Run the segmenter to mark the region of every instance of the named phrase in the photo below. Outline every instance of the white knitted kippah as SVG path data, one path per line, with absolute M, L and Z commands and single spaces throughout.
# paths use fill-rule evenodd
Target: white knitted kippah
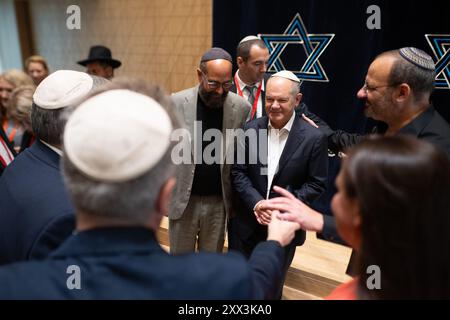
M 160 104 L 150 97 L 128 90 L 113 90 L 104 92 L 89 99 L 82 103 L 71 116 L 66 125 L 64 135 L 64 144 L 66 155 L 76 168 L 88 176 L 100 181 L 113 182 L 124 182 L 140 176 L 156 165 L 167 151 L 170 144 L 170 138 L 172 130 L 172 123 L 166 111 Z

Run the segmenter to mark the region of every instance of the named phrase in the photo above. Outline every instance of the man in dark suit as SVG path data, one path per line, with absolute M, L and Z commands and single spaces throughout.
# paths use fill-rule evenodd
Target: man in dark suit
M 61 115 L 88 95 L 95 86 L 94 78 L 84 73 L 73 71 L 61 70 L 52 74 L 42 81 L 34 93 L 31 115 L 31 123 L 33 131 L 37 138 L 36 142 L 18 156 L 14 160 L 5 170 L 0 179 L 0 264 L 10 263 L 15 261 L 44 258 L 62 242 L 74 229 L 74 210 L 65 190 L 59 168 L 59 162 L 61 154 L 61 136 L 65 121 Z
M 381 122 L 385 125 L 377 129 L 375 133 L 389 135 L 411 135 L 430 142 L 445 152 L 450 160 L 450 126 L 429 102 L 434 89 L 435 73 L 435 67 L 432 57 L 420 49 L 409 47 L 384 52 L 377 56 L 369 67 L 364 85 L 357 93 L 357 97 L 365 102 L 365 115 Z M 317 231 L 324 239 L 341 242 L 337 232 L 336 223 L 333 216 L 324 215 L 306 206 L 296 199 L 292 198 L 289 192 L 281 190 L 285 199 L 280 201 L 275 199 L 266 206 L 271 209 L 284 210 L 296 213 L 296 221 L 302 221 L 304 230 Z M 364 135 L 354 134 L 339 130 L 334 131 L 328 128 L 318 126 L 328 137 L 328 145 L 334 152 L 343 151 L 365 139 Z
M 236 50 L 236 61 L 238 69 L 234 76 L 234 81 L 233 85 L 229 90 L 236 93 L 250 103 L 252 107 L 250 119 L 255 119 L 267 115 L 264 107 L 266 82 L 269 76 L 266 72 L 267 70 L 267 63 L 269 59 L 269 52 L 262 40 L 255 36 L 247 36 L 241 40 Z
M 267 63 L 270 57 L 269 52 L 263 41 L 256 36 L 250 35 L 243 38 L 239 43 L 236 50 L 236 61 L 238 68 L 234 77 L 234 83 L 230 90 L 236 93 L 249 102 L 252 107 L 250 120 L 266 116 L 265 102 L 265 98 L 267 82 L 271 75 L 267 73 Z M 295 113 L 306 116 L 310 119 L 318 126 L 322 128 L 329 128 L 327 124 L 319 117 L 313 113 L 309 111 L 306 104 L 301 101 L 295 107 Z M 233 215 L 229 216 L 228 231 L 228 245 L 229 249 L 236 249 L 239 241 L 237 238 L 236 222 Z
M 267 225 L 271 220 L 271 212 L 261 209 L 267 199 L 277 196 L 272 190 L 272 185 L 279 185 L 289 188 L 299 198 L 306 202 L 310 203 L 321 195 L 324 190 L 327 176 L 327 155 L 326 136 L 317 129 L 311 126 L 294 112 L 294 107 L 300 103 L 302 95 L 299 91 L 299 80 L 292 72 L 284 71 L 272 75 L 267 84 L 266 103 L 266 111 L 268 116 L 257 119 L 246 124 L 244 129 L 246 134 L 245 143 L 237 151 L 236 163 L 233 167 L 232 172 L 233 186 L 242 203 L 241 209 L 236 217 L 237 233 L 239 240 L 238 250 L 248 257 L 258 243 L 262 241 L 267 235 Z M 298 232 L 295 240 L 286 249 L 286 253 L 283 277 L 292 262 L 296 246 L 303 244 L 305 237 L 305 232 Z M 279 285 L 279 296 L 280 298 L 285 277 Z M 250 137 L 256 137 L 256 141 L 250 141 Z M 241 163 L 242 155 L 245 155 L 245 160 Z
M 82 104 L 67 121 L 64 136 L 63 175 L 70 195 L 76 209 L 77 231 L 44 261 L 20 263 L 0 268 L 0 299 L 269 299 L 274 297 L 277 282 L 280 278 L 284 252 L 283 247 L 293 238 L 299 224 L 273 219 L 269 227 L 268 240 L 258 246 L 248 263 L 241 255 L 232 254 L 196 253 L 173 256 L 164 251 L 157 242 L 156 235 L 161 219 L 168 212 L 168 203 L 174 186 L 172 154 L 172 133 L 178 126 L 169 98 L 160 94 L 161 88 L 150 88 L 143 91 L 157 93 L 155 99 L 133 91 L 128 85 L 125 90 L 115 87 L 107 88 Z M 140 83 L 138 87 L 141 91 L 145 84 Z

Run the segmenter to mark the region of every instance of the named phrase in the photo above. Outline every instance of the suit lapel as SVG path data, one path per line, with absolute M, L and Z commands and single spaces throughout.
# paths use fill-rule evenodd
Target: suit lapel
M 197 114 L 197 109 L 198 89 L 197 85 L 191 92 L 191 94 L 186 96 L 184 101 L 183 108 L 185 124 L 190 133 L 191 141 L 191 153 L 193 157 L 194 155 L 195 138 L 194 131 L 194 124 L 196 120 Z
M 267 86 L 267 82 L 270 77 L 270 75 L 266 74 L 263 79 L 264 86 L 263 87 L 264 90 L 261 92 L 262 106 L 262 117 L 267 116 L 266 110 L 265 107 L 265 93 Z
M 223 169 L 223 165 L 226 161 L 225 160 L 228 153 L 230 147 L 230 143 L 233 143 L 233 141 L 228 141 L 226 138 L 226 128 L 231 129 L 236 127 L 235 121 L 236 121 L 235 109 L 236 107 L 234 103 L 230 97 L 229 97 L 224 101 L 223 112 L 222 135 L 223 139 L 222 140 L 222 154 L 221 159 L 223 160 L 221 163 L 221 170 Z
M 261 92 L 262 106 L 262 114 L 263 118 L 265 116 L 267 116 L 266 110 L 265 107 L 265 91 L 263 91 Z
M 298 115 L 296 115 L 290 132 L 283 151 L 280 158 L 279 165 L 277 173 L 274 178 L 274 180 L 278 176 L 294 153 L 298 150 L 298 146 L 301 144 L 305 137 L 302 133 L 301 121 Z
M 268 177 L 267 173 L 268 169 L 268 156 L 267 151 L 268 153 L 268 121 L 269 121 L 267 117 L 263 117 L 258 119 L 257 118 L 258 123 L 257 130 L 257 139 L 258 143 L 257 147 L 258 153 L 257 169 L 261 174 L 259 175 L 261 182 L 262 190 L 267 190 Z M 264 146 L 266 152 L 260 153 L 260 146 Z M 259 134 L 260 130 L 265 130 L 263 131 L 267 133 L 262 135 Z M 264 141 L 260 141 L 261 138 Z M 265 198 L 265 193 L 263 195 Z

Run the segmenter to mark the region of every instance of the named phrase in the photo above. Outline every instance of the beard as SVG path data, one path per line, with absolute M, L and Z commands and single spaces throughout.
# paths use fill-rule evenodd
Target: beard
M 382 100 L 384 101 L 377 101 L 376 103 L 366 104 L 364 108 L 364 112 L 365 116 L 378 121 L 385 121 L 389 118 L 393 111 L 394 107 L 387 102 L 388 101 Z
M 369 118 L 373 118 L 374 117 L 374 113 L 371 106 L 369 105 L 365 105 L 364 108 L 364 115 Z
M 220 95 L 213 91 L 209 92 L 205 91 L 200 85 L 199 91 L 199 95 L 204 104 L 208 107 L 212 109 L 215 109 L 222 108 L 225 100 L 228 94 L 228 91 L 224 91 L 222 95 Z

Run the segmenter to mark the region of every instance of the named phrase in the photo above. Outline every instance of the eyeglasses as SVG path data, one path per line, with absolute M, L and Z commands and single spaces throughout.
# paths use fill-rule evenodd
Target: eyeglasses
M 209 80 L 204 72 L 200 70 L 209 88 L 209 89 L 214 90 L 218 89 L 220 86 L 224 89 L 222 90 L 228 91 L 233 85 L 234 84 L 232 80 L 222 83 L 217 81 Z
M 397 85 L 398 84 L 392 84 L 376 86 L 370 86 L 366 83 L 363 84 L 362 90 L 367 94 L 368 92 L 372 92 L 380 88 L 387 87 L 393 87 Z

